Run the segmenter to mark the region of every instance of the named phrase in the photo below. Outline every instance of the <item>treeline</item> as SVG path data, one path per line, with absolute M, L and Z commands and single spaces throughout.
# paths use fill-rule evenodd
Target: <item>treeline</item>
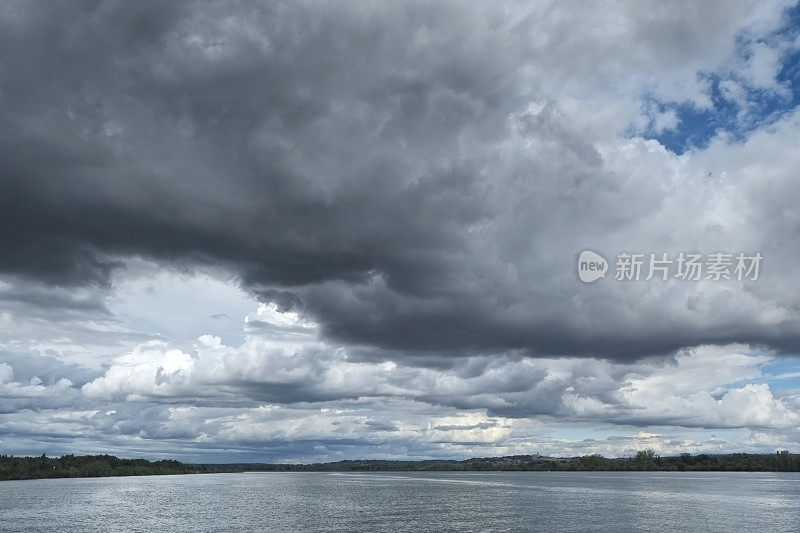
M 40 457 L 19 457 L 0 455 L 0 480 L 50 478 L 128 476 L 185 474 L 251 472 L 331 472 L 352 471 L 356 472 L 407 471 L 745 471 L 800 472 L 800 455 L 782 451 L 772 454 L 752 454 L 740 453 L 715 455 L 705 454 L 662 457 L 651 450 L 643 450 L 629 458 L 607 458 L 597 455 L 568 458 L 555 458 L 531 455 L 453 460 L 394 461 L 388 460 L 348 460 L 328 463 L 300 464 L 239 463 L 235 464 L 188 464 L 173 460 L 122 459 L 109 455 L 76 456 L 66 455 L 59 458 Z
M 108 455 L 95 455 L 81 456 L 67 455 L 57 458 L 49 458 L 44 455 L 37 457 L 20 457 L 0 455 L 0 480 L 52 478 L 87 477 L 131 476 L 233 472 L 242 472 L 242 469 L 223 465 L 192 465 L 173 460 L 150 461 L 145 459 L 123 459 Z
M 592 455 L 569 458 L 555 458 L 527 455 L 492 458 L 475 458 L 461 461 L 451 460 L 401 461 L 379 460 L 349 460 L 327 463 L 305 464 L 246 464 L 230 465 L 248 471 L 300 472 L 366 471 L 581 471 L 749 471 L 800 472 L 800 455 L 782 451 L 775 454 L 752 454 L 740 453 L 716 455 L 705 454 L 662 457 L 651 450 L 643 450 L 629 458 L 608 458 L 598 455 Z

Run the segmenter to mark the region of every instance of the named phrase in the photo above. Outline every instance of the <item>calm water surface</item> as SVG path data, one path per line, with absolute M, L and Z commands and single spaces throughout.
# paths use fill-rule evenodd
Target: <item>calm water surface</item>
M 603 531 L 800 531 L 800 475 L 763 473 L 653 473 L 511 472 L 505 473 L 261 473 L 15 481 L 0 482 L 0 531 L 103 531 L 126 532 L 165 531 L 198 532 L 237 531 Z

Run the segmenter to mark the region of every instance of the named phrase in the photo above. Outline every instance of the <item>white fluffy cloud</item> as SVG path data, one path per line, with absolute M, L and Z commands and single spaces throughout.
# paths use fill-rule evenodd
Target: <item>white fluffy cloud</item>
M 0 413 L 14 413 L 20 410 L 70 406 L 78 400 L 78 391 L 73 387 L 73 383 L 66 378 L 62 378 L 51 384 L 44 384 L 40 378 L 35 376 L 25 381 L 14 381 L 13 368 L 5 363 L 0 363 Z
M 444 369 L 408 366 L 391 361 L 368 362 L 351 359 L 346 348 L 321 341 L 317 326 L 294 313 L 282 313 L 273 305 L 263 305 L 247 319 L 247 340 L 239 347 L 229 347 L 213 336 L 201 336 L 190 353 L 170 347 L 164 342 L 148 343 L 115 359 L 103 375 L 81 388 L 87 400 L 157 405 L 165 418 L 133 426 L 149 438 L 176 436 L 204 445 L 244 446 L 268 443 L 359 441 L 368 444 L 416 448 L 418 455 L 445 453 L 442 444 L 459 445 L 464 449 L 445 448 L 453 453 L 520 451 L 539 445 L 542 450 L 601 450 L 619 455 L 641 440 L 638 429 L 635 438 L 581 444 L 566 440 L 519 442 L 520 436 L 531 430 L 531 423 L 559 428 L 565 424 L 610 424 L 629 434 L 635 427 L 684 427 L 689 431 L 759 428 L 763 431 L 800 431 L 800 413 L 795 396 L 777 398 L 763 381 L 762 366 L 774 360 L 772 356 L 747 352 L 747 346 L 705 346 L 679 353 L 673 360 L 653 359 L 627 364 L 581 359 L 526 359 L 509 356 L 472 358 L 467 363 Z M 649 443 L 660 449 L 715 449 L 701 441 L 672 438 Z M 732 446 L 725 440 L 718 447 Z

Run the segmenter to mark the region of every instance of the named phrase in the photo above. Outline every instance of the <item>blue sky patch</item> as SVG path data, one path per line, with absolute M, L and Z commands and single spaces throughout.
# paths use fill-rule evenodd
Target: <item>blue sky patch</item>
M 691 102 L 666 102 L 647 95 L 643 100 L 643 106 L 651 116 L 671 111 L 678 117 L 678 124 L 673 128 L 657 128 L 652 120 L 645 132 L 640 132 L 645 138 L 658 140 L 663 146 L 680 155 L 693 147 L 704 148 L 719 133 L 724 133 L 733 141 L 743 141 L 753 130 L 776 121 L 800 104 L 800 50 L 796 44 L 800 29 L 800 3 L 786 11 L 786 23 L 769 37 L 753 40 L 740 35 L 737 45 L 737 53 L 743 62 L 750 62 L 755 45 L 767 45 L 781 54 L 781 65 L 775 77 L 778 87 L 763 87 L 752 84 L 745 76 L 732 72 L 709 72 L 699 73 L 700 78 L 708 82 L 711 107 L 701 108 Z

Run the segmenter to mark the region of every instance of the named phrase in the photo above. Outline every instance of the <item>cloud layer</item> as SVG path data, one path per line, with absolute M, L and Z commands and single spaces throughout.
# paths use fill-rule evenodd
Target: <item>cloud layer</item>
M 583 358 L 533 359 L 517 356 L 472 356 L 442 369 L 416 365 L 403 360 L 366 361 L 351 354 L 347 347 L 325 341 L 319 326 L 294 313 L 280 312 L 275 304 L 261 306 L 245 320 L 245 341 L 239 346 L 226 345 L 217 336 L 203 335 L 189 348 L 161 339 L 149 340 L 113 358 L 89 380 L 61 378 L 40 379 L 29 366 L 17 375 L 10 364 L 0 364 L 0 423 L 6 448 L 43 447 L 54 453 L 66 453 L 77 445 L 90 450 L 99 445 L 126 453 L 165 454 L 204 460 L 323 460 L 354 457 L 440 457 L 526 453 L 601 453 L 620 455 L 633 453 L 639 445 L 670 453 L 740 449 L 762 451 L 797 438 L 800 427 L 800 391 L 771 389 L 763 368 L 775 361 L 773 356 L 749 352 L 746 346 L 700 347 L 678 353 L 675 358 L 623 363 Z M 85 367 L 60 367 L 59 375 L 85 374 Z
M 351 343 L 444 356 L 518 349 L 529 355 L 603 356 L 624 359 L 706 343 L 748 342 L 794 351 L 798 344 L 796 302 L 780 288 L 796 281 L 795 229 L 791 221 L 798 188 L 793 186 L 798 160 L 792 145 L 798 119 L 791 114 L 739 147 L 718 139 L 705 151 L 676 156 L 652 141 L 620 135 L 651 117 L 660 129 L 675 126 L 675 117 L 650 116 L 641 95 L 701 107 L 714 105 L 699 73 L 735 66 L 766 91 L 781 92 L 777 72 L 792 43 L 740 58 L 736 39 L 769 35 L 781 27 L 784 3 L 708 3 L 667 10 L 655 4 L 578 10 L 562 3 L 494 6 L 457 3 L 350 3 L 333 8 L 319 3 L 139 4 L 105 2 L 40 9 L 15 4 L 3 7 L 2 148 L 2 270 L 66 286 L 106 283 L 120 255 L 139 255 L 179 264 L 206 263 L 230 269 L 253 295 L 307 312 L 334 338 Z M 760 251 L 766 255 L 764 281 L 758 287 L 644 284 L 589 290 L 574 281 L 574 254 L 588 246 L 605 252 Z
M 274 447 L 276 457 L 321 457 L 363 442 L 396 456 L 521 450 L 624 451 L 645 441 L 668 450 L 771 447 L 796 436 L 798 403 L 791 387 L 777 389 L 764 378 L 764 368 L 798 352 L 800 332 L 798 221 L 800 155 L 794 144 L 800 133 L 797 8 L 787 1 L 742 1 L 612 4 L 415 2 L 79 2 L 57 5 L 7 3 L 0 6 L 0 326 L 0 439 L 19 450 L 43 442 L 85 442 L 145 451 L 158 440 L 211 454 Z M 601 281 L 584 286 L 575 275 L 575 256 L 587 248 L 601 253 L 760 252 L 765 260 L 758 282 Z M 582 428 L 592 436 L 583 444 L 571 437 Z M 622 438 L 603 428 L 626 427 Z

